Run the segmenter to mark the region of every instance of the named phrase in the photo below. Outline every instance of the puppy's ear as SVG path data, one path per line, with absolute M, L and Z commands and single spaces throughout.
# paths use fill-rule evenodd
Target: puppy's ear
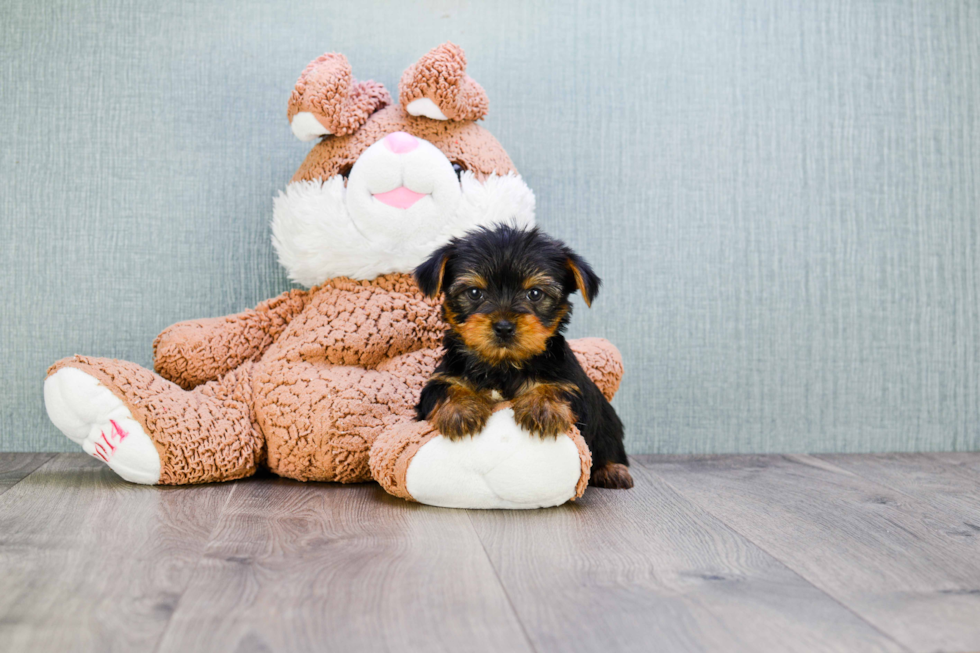
M 428 297 L 436 297 L 450 280 L 446 278 L 446 270 L 447 264 L 453 252 L 453 246 L 451 242 L 433 252 L 428 259 L 414 270 L 414 277 L 422 292 Z
M 566 247 L 565 252 L 567 257 L 566 264 L 569 269 L 577 288 L 581 294 L 587 306 L 591 307 L 591 303 L 595 298 L 601 284 L 601 280 L 586 261 Z

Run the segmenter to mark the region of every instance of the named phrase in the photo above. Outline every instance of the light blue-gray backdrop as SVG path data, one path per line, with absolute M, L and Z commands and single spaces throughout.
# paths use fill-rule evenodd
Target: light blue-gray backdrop
M 553 3 L 500 0 L 493 2 L 263 1 L 5 0 L 0 7 L 0 205 L 3 271 L 0 275 L 0 450 L 74 450 L 43 415 L 41 384 L 47 365 L 73 352 L 151 362 L 151 339 L 173 321 L 240 311 L 289 287 L 269 245 L 272 202 L 310 148 L 292 138 L 286 119 L 286 98 L 305 63 L 326 50 L 346 53 L 357 77 L 378 79 L 393 91 L 403 69 L 445 39 L 461 44 L 491 101 L 486 126 L 500 139 L 538 197 L 539 222 L 589 257 L 607 283 L 592 311 L 580 306 L 571 332 L 609 337 L 625 354 L 627 374 L 615 404 L 626 421 L 631 452 L 729 452 L 970 450 L 980 443 L 980 2 L 701 0 Z

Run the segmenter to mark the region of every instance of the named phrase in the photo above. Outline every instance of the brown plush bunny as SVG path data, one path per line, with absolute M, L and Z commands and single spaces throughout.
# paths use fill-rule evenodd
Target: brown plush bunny
M 534 224 L 534 198 L 497 140 L 475 122 L 487 112 L 487 95 L 466 73 L 465 55 L 449 42 L 431 51 L 404 73 L 397 105 L 379 83 L 355 81 L 344 56 L 326 53 L 307 66 L 290 98 L 288 114 L 294 134 L 305 140 L 320 138 L 274 205 L 273 236 L 278 256 L 292 279 L 310 290 L 293 290 L 237 315 L 184 322 L 168 327 L 154 342 L 156 373 L 129 362 L 83 356 L 61 360 L 50 368 L 44 389 L 48 415 L 59 429 L 130 482 L 153 484 L 191 484 L 242 478 L 265 466 L 276 474 L 303 481 L 380 482 L 391 494 L 440 506 L 521 508 L 556 505 L 581 495 L 588 479 L 589 453 L 577 432 L 546 440 L 517 428 L 510 408 L 501 405 L 480 435 L 455 443 L 443 438 L 426 423 L 414 422 L 413 406 L 438 357 L 444 326 L 437 301 L 424 298 L 409 274 L 432 250 L 471 228 L 495 223 Z M 583 365 L 608 397 L 617 389 L 623 368 L 616 348 L 599 338 L 571 342 Z

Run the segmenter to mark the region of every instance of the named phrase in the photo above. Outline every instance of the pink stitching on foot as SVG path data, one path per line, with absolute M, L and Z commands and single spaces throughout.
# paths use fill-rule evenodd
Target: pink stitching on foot
M 122 442 L 123 439 L 129 435 L 129 433 L 123 430 L 114 420 L 109 420 L 113 427 L 113 434 L 117 442 Z
M 111 453 L 114 453 L 115 449 L 115 447 L 107 438 L 104 432 L 105 431 L 100 431 L 101 436 L 103 441 L 109 448 Z
M 96 442 L 95 445 L 95 450 L 92 455 L 108 463 L 108 457 L 100 443 Z
M 124 440 L 129 434 L 118 425 L 114 420 L 110 420 L 112 429 L 108 437 L 104 431 L 100 430 L 102 442 L 94 442 L 95 451 L 91 455 L 102 460 L 107 463 L 115 452 L 116 446 Z

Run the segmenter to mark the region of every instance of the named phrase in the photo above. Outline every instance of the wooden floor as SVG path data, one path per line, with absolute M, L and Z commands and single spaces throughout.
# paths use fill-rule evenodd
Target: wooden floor
M 0 651 L 289 651 L 528 651 L 549 652 L 592 651 L 980 651 L 980 454 L 836 456 L 640 457 L 633 464 L 636 487 L 631 491 L 588 490 L 583 500 L 557 509 L 521 512 L 440 510 L 393 499 L 374 485 L 303 484 L 267 476 L 227 484 L 179 488 L 150 488 L 123 483 L 101 463 L 81 454 L 0 454 Z

